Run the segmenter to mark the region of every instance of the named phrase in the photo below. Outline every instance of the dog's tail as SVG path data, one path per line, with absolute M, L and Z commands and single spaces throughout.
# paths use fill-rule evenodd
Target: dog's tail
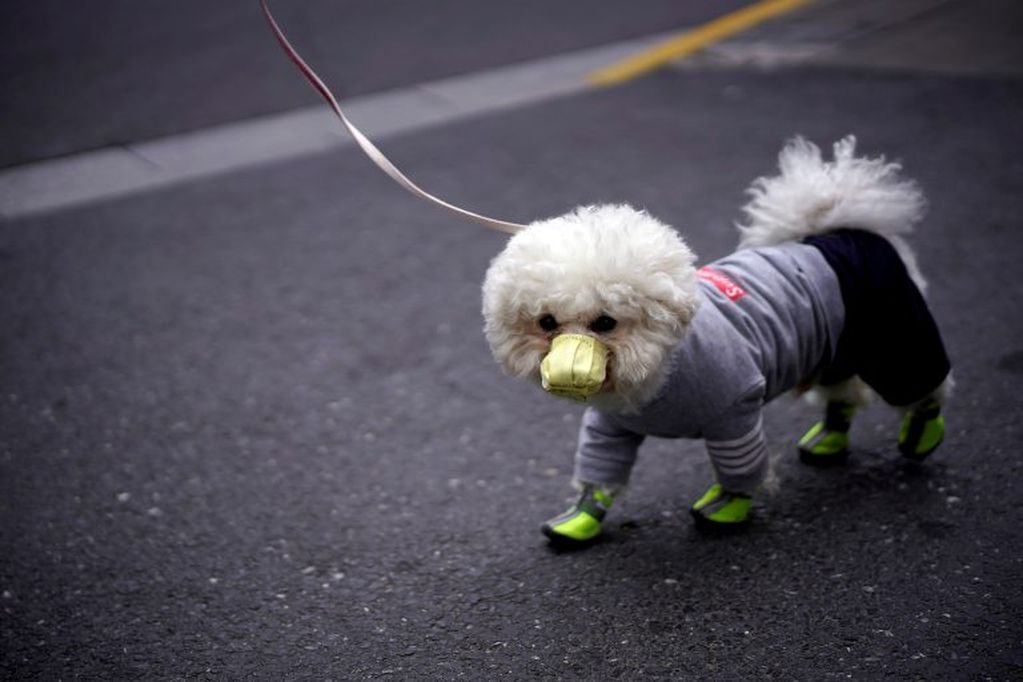
M 883 158 L 855 157 L 856 138 L 850 135 L 834 144 L 834 161 L 824 161 L 817 145 L 798 137 L 789 142 L 779 154 L 779 176 L 757 178 L 748 190 L 753 198 L 744 208 L 748 223 L 738 225 L 741 234 L 740 248 L 763 246 L 793 241 L 839 228 L 855 228 L 874 232 L 888 239 L 900 254 L 912 279 L 923 290 L 926 284 L 917 266 L 915 256 L 904 238 L 923 217 L 927 201 L 915 182 L 899 177 L 900 166 Z

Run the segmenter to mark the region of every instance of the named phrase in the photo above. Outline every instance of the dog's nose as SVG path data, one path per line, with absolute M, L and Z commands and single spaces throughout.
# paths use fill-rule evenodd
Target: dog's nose
M 587 335 L 577 334 L 561 334 L 553 339 L 550 352 L 542 359 L 540 368 L 543 389 L 555 395 L 583 401 L 600 391 L 607 376 L 607 364 L 608 348 L 597 339 Z

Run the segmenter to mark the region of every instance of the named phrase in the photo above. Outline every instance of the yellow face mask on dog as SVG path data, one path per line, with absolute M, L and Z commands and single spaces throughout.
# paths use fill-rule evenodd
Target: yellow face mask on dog
M 562 334 L 553 339 L 550 352 L 545 356 L 540 365 L 542 386 L 549 393 L 579 401 L 583 401 L 600 391 L 607 377 L 607 362 L 608 350 L 606 346 L 593 337 L 577 334 Z

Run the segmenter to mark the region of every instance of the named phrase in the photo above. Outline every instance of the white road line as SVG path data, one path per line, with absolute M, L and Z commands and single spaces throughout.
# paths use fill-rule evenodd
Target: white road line
M 121 197 L 174 184 L 282 160 L 331 152 L 352 143 L 327 106 L 319 104 L 279 115 L 255 118 L 121 147 L 114 147 L 0 170 L 0 215 L 7 219 L 49 212 Z M 389 136 L 455 121 L 467 117 L 513 108 L 575 93 L 595 86 L 586 82 L 586 76 L 597 69 L 665 40 L 674 33 L 656 35 L 343 101 L 346 112 L 371 139 L 380 140 Z

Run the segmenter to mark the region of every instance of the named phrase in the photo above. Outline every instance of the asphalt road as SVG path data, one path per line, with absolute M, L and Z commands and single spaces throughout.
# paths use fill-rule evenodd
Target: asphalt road
M 478 283 L 504 237 L 454 220 L 400 191 L 353 149 L 271 165 L 94 205 L 0 223 L 0 675 L 12 679 L 834 679 L 1011 679 L 1023 675 L 1023 541 L 1021 423 L 1023 240 L 1020 235 L 1023 85 L 1018 76 L 810 62 L 767 71 L 753 66 L 668 69 L 631 83 L 386 140 L 386 151 L 432 193 L 496 216 L 519 221 L 548 216 L 584 202 L 628 201 L 679 227 L 704 261 L 726 254 L 737 240 L 732 226 L 751 178 L 771 171 L 781 142 L 798 132 L 823 144 L 855 131 L 865 152 L 899 158 L 931 197 L 929 217 L 914 240 L 959 381 L 947 441 L 923 467 L 901 462 L 893 446 L 898 418 L 880 406 L 859 417 L 850 465 L 823 472 L 800 466 L 791 443 L 817 415 L 804 404 L 784 399 L 770 406 L 766 423 L 781 483 L 779 493 L 761 498 L 749 532 L 713 540 L 692 529 L 686 511 L 712 475 L 699 443 L 654 440 L 645 446 L 628 498 L 615 510 L 606 540 L 582 553 L 553 553 L 537 527 L 564 504 L 579 410 L 499 375 L 481 335 Z M 102 115 L 83 113 L 73 148 L 89 148 Z M 280 92 L 290 106 L 304 105 L 296 75 L 281 71 Z M 326 45 L 334 26 L 308 27 Z M 9 147 L 8 160 L 35 156 Z
M 132 0 L 104 0 L 84 6 L 57 0 L 16 0 L 0 4 L 0 90 L 9 94 L 0 113 L 5 133 L 0 139 L 0 167 L 171 134 L 309 105 L 309 90 L 277 50 L 255 0 L 220 2 L 185 0 L 139 3 Z M 595 3 L 584 0 L 519 0 L 514 3 L 483 3 L 464 0 L 433 0 L 426 6 L 415 0 L 272 0 L 273 12 L 325 79 L 347 97 L 398 87 L 621 40 L 687 27 L 748 3 L 743 0 L 645 0 L 625 12 L 614 3 Z

